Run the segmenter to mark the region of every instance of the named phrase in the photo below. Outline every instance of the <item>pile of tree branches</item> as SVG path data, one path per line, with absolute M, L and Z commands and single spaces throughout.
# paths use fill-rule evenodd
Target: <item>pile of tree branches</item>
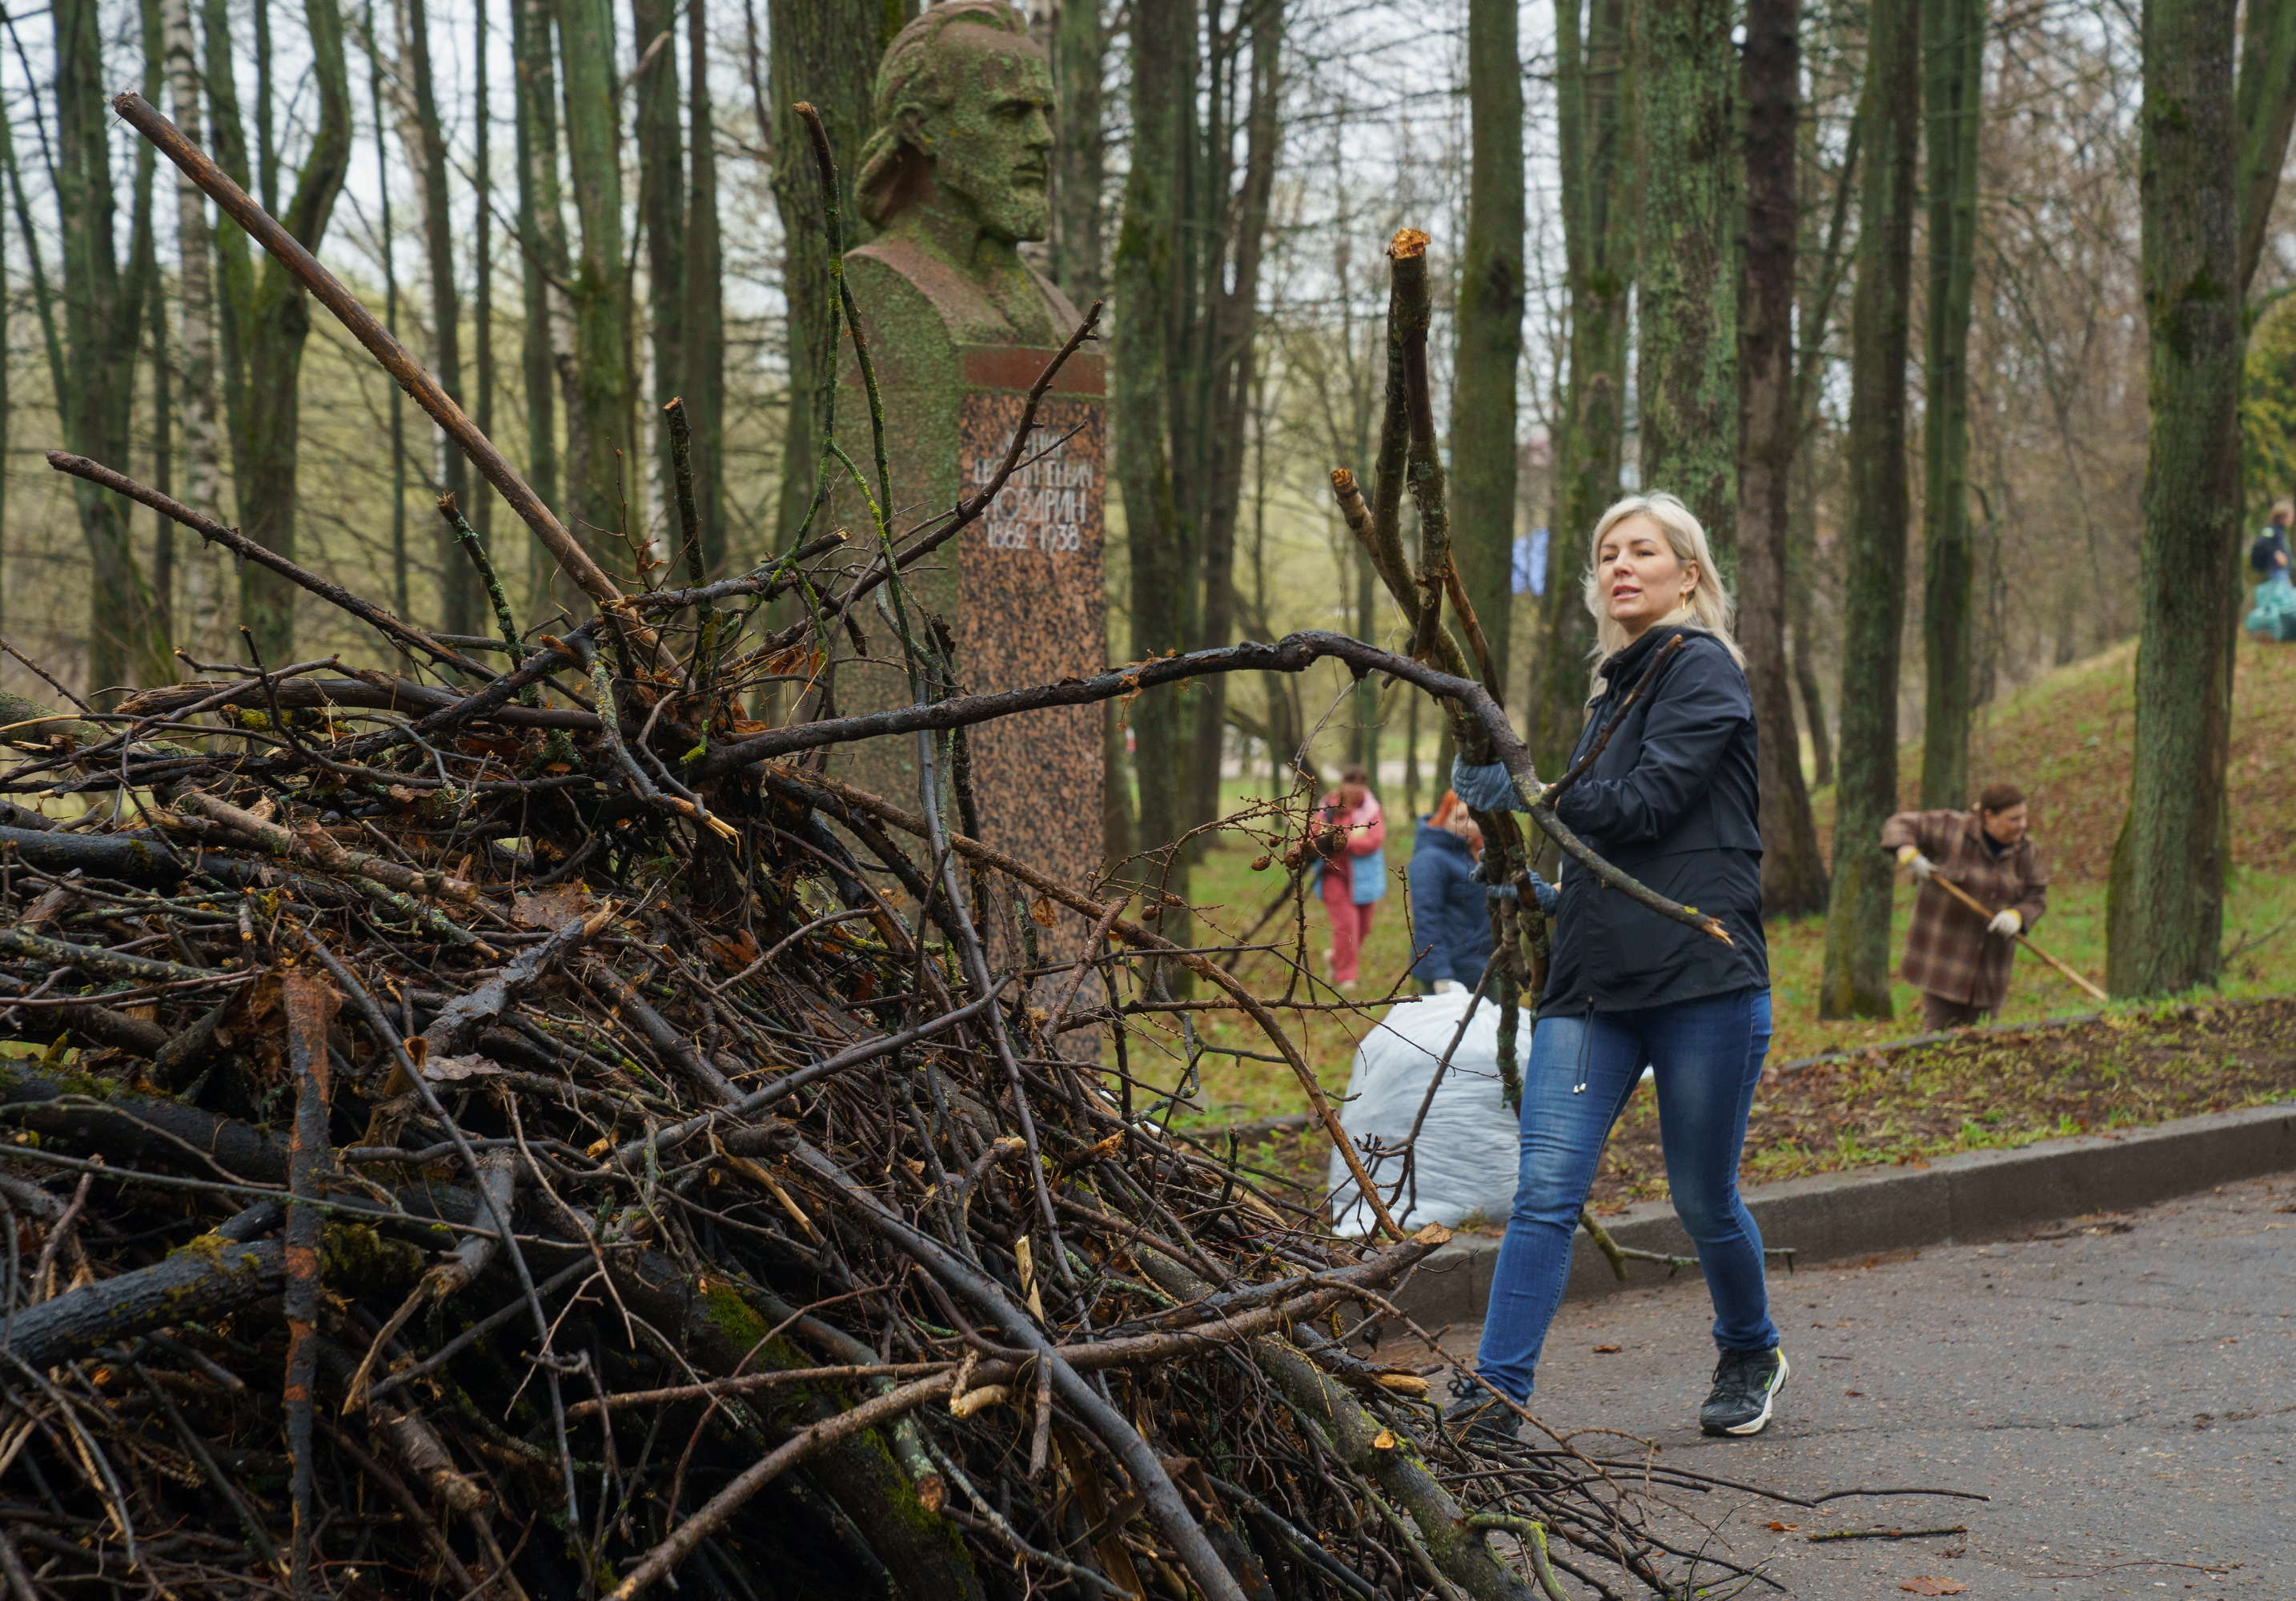
M 1485 687 L 1441 667 L 1321 634 L 1171 658 L 1062 685 L 963 694 L 943 629 L 905 601 L 900 575 L 980 516 L 1004 479 L 901 537 L 816 536 L 742 578 L 678 591 L 615 584 L 357 304 L 147 106 L 119 106 L 373 348 L 551 547 L 596 610 L 561 632 L 519 629 L 498 598 L 499 639 L 432 635 L 99 463 L 53 456 L 91 491 L 125 493 L 355 615 L 377 633 L 389 664 L 218 662 L 106 708 L 0 704 L 0 1596 L 631 1596 L 674 1582 L 705 1596 L 1522 1597 L 1668 1589 L 1685 1571 L 1645 1519 L 1652 1474 L 1590 1459 L 1561 1439 L 1499 1447 L 1447 1436 L 1423 1373 L 1365 1357 L 1393 1285 L 1445 1239 L 1439 1228 L 1353 1245 L 1168 1125 L 1169 1089 L 1144 1081 L 1128 1042 L 1189 978 L 1257 1023 L 1349 1152 L 1299 1045 L 1225 963 L 1160 937 L 1121 885 L 1062 883 L 967 833 L 966 728 L 1214 671 L 1295 670 L 1330 657 L 1441 694 L 1535 794 L 1529 765 Z M 884 713 L 831 716 L 828 665 L 880 595 L 916 702 Z M 827 770 L 836 748 L 885 735 L 915 740 L 920 792 L 906 803 L 855 790 Z M 1439 588 L 1422 587 L 1423 656 L 1443 661 Z

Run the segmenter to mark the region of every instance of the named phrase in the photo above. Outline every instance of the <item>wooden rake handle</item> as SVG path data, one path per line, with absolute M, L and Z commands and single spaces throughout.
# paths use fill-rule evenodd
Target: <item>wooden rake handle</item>
M 2096 1000 L 2105 1002 L 2110 998 L 2106 992 L 2070 965 L 2040 948 L 2021 931 L 2013 938 L 2031 953 Z M 1989 921 L 1996 914 L 1940 872 L 1932 869 L 1930 878 L 1971 910 Z

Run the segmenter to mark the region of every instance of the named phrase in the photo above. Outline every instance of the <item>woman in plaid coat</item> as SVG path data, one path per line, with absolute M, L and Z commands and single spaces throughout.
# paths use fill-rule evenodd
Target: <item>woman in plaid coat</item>
M 2047 874 L 2028 830 L 2028 808 L 2022 792 L 2013 784 L 1989 785 L 1974 810 L 1905 811 L 1892 816 L 1882 828 L 1882 843 L 1921 883 L 1909 929 L 1901 977 L 1922 991 L 1925 1028 L 1933 1033 L 1976 1022 L 2000 1007 L 2006 998 L 2015 937 L 2033 927 L 2046 909 Z M 1997 908 L 1989 920 L 1972 911 L 1931 880 L 1939 873 L 1983 905 Z

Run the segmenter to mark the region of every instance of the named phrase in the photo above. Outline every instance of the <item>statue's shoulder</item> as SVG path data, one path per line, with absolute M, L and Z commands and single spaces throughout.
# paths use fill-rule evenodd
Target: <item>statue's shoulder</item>
M 952 264 L 913 241 L 893 238 L 873 242 L 848 251 L 845 261 L 857 301 L 882 315 L 921 312 L 930 308 L 947 329 L 953 330 L 977 323 L 992 309 L 980 286 Z

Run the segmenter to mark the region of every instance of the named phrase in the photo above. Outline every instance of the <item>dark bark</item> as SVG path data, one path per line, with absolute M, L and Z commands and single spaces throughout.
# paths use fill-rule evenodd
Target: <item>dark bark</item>
M 1805 785 L 1786 647 L 1786 574 L 1792 471 L 1800 431 L 1792 403 L 1794 263 L 1798 218 L 1796 190 L 1800 0 L 1749 0 L 1744 57 L 1747 222 L 1739 350 L 1741 392 L 1737 522 L 1740 556 L 1739 638 L 1745 652 L 1759 731 L 1764 909 L 1770 915 L 1800 915 L 1817 911 L 1825 902 L 1824 874 Z
M 1898 686 L 1909 511 L 1905 434 L 1915 168 L 1919 134 L 1920 47 L 1919 0 L 1880 0 L 1871 8 L 1866 86 L 1859 114 L 1866 149 L 1852 323 L 1852 396 L 1849 446 L 1849 512 L 1844 553 L 1846 580 L 1836 825 L 1820 1014 L 1828 1018 L 1890 1016 L 1889 960 L 1893 866 L 1879 848 L 1880 827 L 1897 805 Z
M 1102 81 L 1106 45 L 1100 0 L 1060 0 L 1051 53 L 1059 102 L 1054 191 L 1053 278 L 1072 302 L 1081 308 L 1103 297 L 1103 201 L 1106 149 Z
M 1517 497 L 1517 375 L 1522 344 L 1525 207 L 1522 93 L 1516 0 L 1469 0 L 1467 59 L 1472 151 L 1464 251 L 1460 260 L 1450 440 L 1455 559 L 1467 595 L 1486 637 L 1501 685 L 1506 682 L 1512 637 L 1513 561 Z
M 2243 300 L 2254 280 L 2296 117 L 2296 7 L 2279 0 L 2253 0 L 2246 8 L 2236 105 L 2239 172 L 2238 184 L 2239 231 L 2235 271 Z
M 1286 17 L 1281 0 L 1251 7 L 1248 70 L 1240 57 L 1226 63 L 1226 100 L 1232 108 L 1240 91 L 1236 80 L 1249 77 L 1242 95 L 1246 154 L 1231 198 L 1227 181 L 1216 185 L 1223 201 L 1213 216 L 1218 238 L 1198 268 L 1203 275 L 1195 293 L 1208 308 L 1208 345 L 1192 353 L 1208 382 L 1201 441 L 1174 439 L 1174 449 L 1203 464 L 1193 506 L 1185 513 L 1201 531 L 1202 593 L 1197 641 L 1201 646 L 1224 643 L 1232 636 L 1234 615 L 1234 554 L 1250 399 L 1255 388 L 1259 277 L 1281 139 L 1281 55 Z M 1220 756 L 1226 727 L 1226 690 L 1211 685 L 1192 710 L 1189 824 L 1207 822 L 1219 814 Z M 1227 144 L 1206 140 L 1203 163 L 1225 174 Z
M 2140 175 L 2143 277 L 2151 332 L 2150 407 L 2129 810 L 2114 850 L 2108 891 L 2108 987 L 2116 997 L 2169 992 L 2214 981 L 2219 969 L 2225 871 L 2226 771 L 2229 743 L 2232 611 L 2226 594 L 2237 581 L 2241 526 L 2238 399 L 2243 349 L 2234 70 L 2234 0 L 2152 0 L 2144 9 L 2143 145 Z
M 1963 808 L 1974 799 L 1969 764 L 1970 724 L 1973 709 L 1973 585 L 1975 563 L 1970 511 L 1968 340 L 1972 309 L 1986 0 L 1927 0 L 1923 13 L 1929 248 L 1926 325 L 1924 449 L 1924 643 L 1926 686 L 1921 800 L 1923 809 Z
M 1137 0 L 1132 17 L 1132 104 L 1134 138 L 1110 285 L 1117 313 L 1112 359 L 1118 476 L 1122 488 L 1131 575 L 1131 655 L 1140 658 L 1186 645 L 1196 637 L 1194 603 L 1201 587 L 1194 540 L 1177 502 L 1170 444 L 1170 337 L 1178 315 L 1179 272 L 1172 220 L 1180 198 L 1177 179 L 1186 145 L 1195 34 L 1194 0 Z M 1169 693 L 1144 695 L 1129 708 L 1139 784 L 1140 849 L 1167 849 L 1185 827 L 1186 702 Z M 1176 863 L 1167 886 L 1185 899 L 1185 865 Z
M 110 135 L 103 103 L 102 29 L 95 0 L 62 0 L 55 11 L 56 181 L 64 252 L 63 286 L 68 370 L 62 421 L 72 449 L 123 459 L 127 453 L 135 368 L 144 323 L 136 274 L 123 270 L 117 248 Z M 89 562 L 88 683 L 92 692 L 172 677 L 168 641 L 149 577 L 135 557 L 128 518 L 117 499 L 80 485 L 73 496 Z M 149 171 L 143 177 L 137 220 L 149 233 Z
M 554 296 L 568 276 L 560 178 L 556 76 L 551 0 L 511 0 L 521 315 L 521 372 L 525 410 L 529 480 L 545 504 L 562 505 L 562 471 L 557 415 L 557 349 Z M 529 612 L 538 612 L 550 587 L 555 564 L 539 543 L 529 546 L 527 603 Z
M 689 95 L 691 166 L 685 237 L 683 333 L 685 340 L 684 395 L 693 426 L 693 487 L 699 521 L 696 581 L 706 581 L 724 571 L 729 558 L 724 503 L 724 455 L 726 395 L 725 329 L 715 119 L 707 71 L 709 56 L 706 0 L 686 0 L 691 78 Z
M 824 386 L 838 382 L 839 359 L 833 346 L 835 307 L 818 178 L 806 156 L 807 138 L 791 106 L 804 101 L 818 109 L 838 169 L 840 216 L 857 219 L 852 185 L 861 144 L 872 122 L 873 75 L 884 45 L 908 17 L 901 0 L 768 0 L 771 58 L 768 114 L 774 159 L 774 190 L 782 225 L 790 387 L 784 430 L 777 543 L 793 539 L 812 502 Z
M 295 552 L 300 435 L 300 364 L 311 322 L 305 288 L 275 258 L 254 265 L 244 232 L 225 226 L 216 235 L 222 272 L 226 400 L 242 531 L 261 546 L 291 559 Z M 295 241 L 314 252 L 320 247 L 348 168 L 351 141 L 350 108 L 341 17 L 335 0 L 305 0 L 317 124 L 282 224 Z M 241 572 L 241 614 L 266 660 L 276 664 L 293 659 L 295 588 L 267 568 L 249 564 Z M 245 187 L 246 146 L 238 105 L 226 72 L 210 72 L 209 81 L 217 165 Z M 206 0 L 208 59 L 212 62 L 231 60 L 231 21 L 223 0 Z
M 1739 70 L 1730 37 L 1735 9 L 1727 0 L 1629 0 L 1636 144 L 1635 205 L 1639 222 L 1636 339 L 1640 476 L 1644 490 L 1676 493 L 1704 523 L 1725 584 L 1735 587 L 1736 273 L 1733 248 L 1740 225 L 1734 93 Z
M 624 282 L 624 238 L 613 17 L 608 0 L 556 0 L 569 172 L 581 234 L 570 288 L 575 329 L 570 408 L 567 498 L 576 538 L 609 572 L 627 566 L 626 475 L 632 459 L 629 322 Z

